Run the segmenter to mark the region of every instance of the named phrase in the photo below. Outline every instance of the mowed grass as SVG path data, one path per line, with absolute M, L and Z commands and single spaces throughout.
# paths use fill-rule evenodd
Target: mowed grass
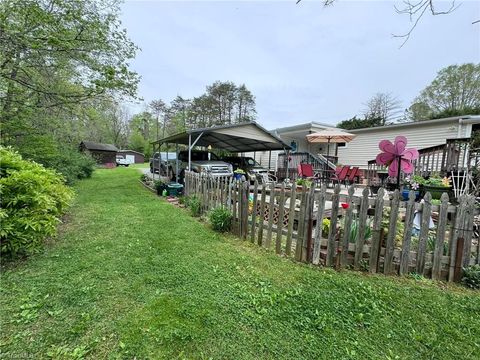
M 138 181 L 140 171 L 129 168 L 118 168 L 111 170 L 97 170 L 92 179 L 78 183 L 76 201 L 61 228 L 60 236 L 46 247 L 45 251 L 22 262 L 3 265 L 1 285 L 1 350 L 3 358 L 32 358 L 219 359 L 477 359 L 480 355 L 480 296 L 477 292 L 433 282 L 368 275 L 349 271 L 339 272 L 295 263 L 237 239 L 216 234 L 185 211 L 171 205 L 144 189 Z

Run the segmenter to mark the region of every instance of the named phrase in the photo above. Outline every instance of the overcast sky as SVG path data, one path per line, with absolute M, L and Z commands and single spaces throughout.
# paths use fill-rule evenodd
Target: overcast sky
M 257 121 L 269 129 L 312 121 L 334 124 L 344 119 L 360 114 L 366 101 L 377 92 L 390 92 L 398 98 L 406 108 L 420 91 L 433 80 L 438 70 L 448 65 L 480 61 L 480 24 L 471 25 L 473 21 L 480 19 L 480 1 L 464 1 L 454 13 L 443 16 L 425 16 L 414 31 L 409 41 L 400 49 L 402 41 L 391 36 L 407 32 L 411 25 L 408 16 L 395 14 L 394 1 L 338 1 L 332 6 L 324 9 L 318 1 L 303 1 L 296 6 L 295 0 L 285 1 L 215 1 L 205 2 L 127 1 L 122 7 L 122 21 L 130 37 L 141 49 L 131 67 L 142 76 L 138 94 L 147 102 L 159 98 L 170 102 L 177 94 L 189 98 L 203 94 L 206 86 L 217 80 L 244 83 L 256 97 Z M 449 7 L 449 2 L 438 2 L 438 9 Z

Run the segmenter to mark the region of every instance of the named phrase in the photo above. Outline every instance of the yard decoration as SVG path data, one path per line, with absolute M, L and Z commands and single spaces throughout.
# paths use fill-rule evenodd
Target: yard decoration
M 402 171 L 407 174 L 412 173 L 414 169 L 412 161 L 419 157 L 418 151 L 414 148 L 406 149 L 407 141 L 406 137 L 402 136 L 397 136 L 394 141 L 394 143 L 388 140 L 383 140 L 379 142 L 379 147 L 382 152 L 376 156 L 376 164 L 388 166 L 388 175 L 397 178 L 397 187 L 400 188 L 400 172 Z

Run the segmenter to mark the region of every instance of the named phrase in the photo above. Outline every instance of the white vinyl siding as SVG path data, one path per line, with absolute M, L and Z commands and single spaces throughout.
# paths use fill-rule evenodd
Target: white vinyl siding
M 358 135 L 348 144 L 347 148 L 338 148 L 338 162 L 343 165 L 358 166 L 366 168 L 369 160 L 373 160 L 380 151 L 378 145 L 381 140 L 386 139 L 393 142 L 396 136 L 402 135 L 406 137 L 408 141 L 407 147 L 411 147 L 419 149 L 446 143 L 446 139 L 457 138 L 459 134 L 458 128 L 459 124 L 457 119 L 451 119 L 453 121 L 434 124 L 426 122 L 424 126 L 418 125 L 408 126 L 393 128 L 386 127 L 373 129 L 369 131 L 360 132 L 350 131 Z

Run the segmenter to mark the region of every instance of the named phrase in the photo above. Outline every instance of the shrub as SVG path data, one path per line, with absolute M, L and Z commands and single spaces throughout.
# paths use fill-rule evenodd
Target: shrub
M 14 256 L 30 254 L 40 247 L 43 239 L 48 236 L 53 236 L 56 232 L 56 225 L 60 222 L 60 218 L 71 201 L 73 193 L 64 183 L 64 178 L 53 170 L 45 169 L 42 165 L 22 159 L 20 155 L 9 148 L 0 147 L 0 218 L 2 225 L 0 232 L 0 251 L 2 255 Z
M 18 149 L 23 158 L 34 161 L 47 167 L 55 170 L 63 175 L 69 185 L 80 179 L 89 178 L 92 174 L 96 166 L 95 160 L 89 155 L 81 153 L 75 148 L 64 146 L 59 146 L 57 141 L 49 136 L 34 135 L 26 138 L 18 147 Z
M 475 264 L 477 265 L 471 265 L 463 269 L 463 274 L 462 283 L 466 286 L 473 289 L 480 289 L 480 264 Z
M 229 210 L 223 207 L 219 207 L 214 209 L 210 212 L 209 219 L 212 226 L 213 230 L 220 232 L 226 232 L 230 231 L 232 223 L 232 215 Z
M 188 198 L 187 205 L 190 209 L 192 216 L 197 217 L 199 217 L 201 214 L 201 202 L 199 198 L 195 196 L 191 196 L 193 197 Z

